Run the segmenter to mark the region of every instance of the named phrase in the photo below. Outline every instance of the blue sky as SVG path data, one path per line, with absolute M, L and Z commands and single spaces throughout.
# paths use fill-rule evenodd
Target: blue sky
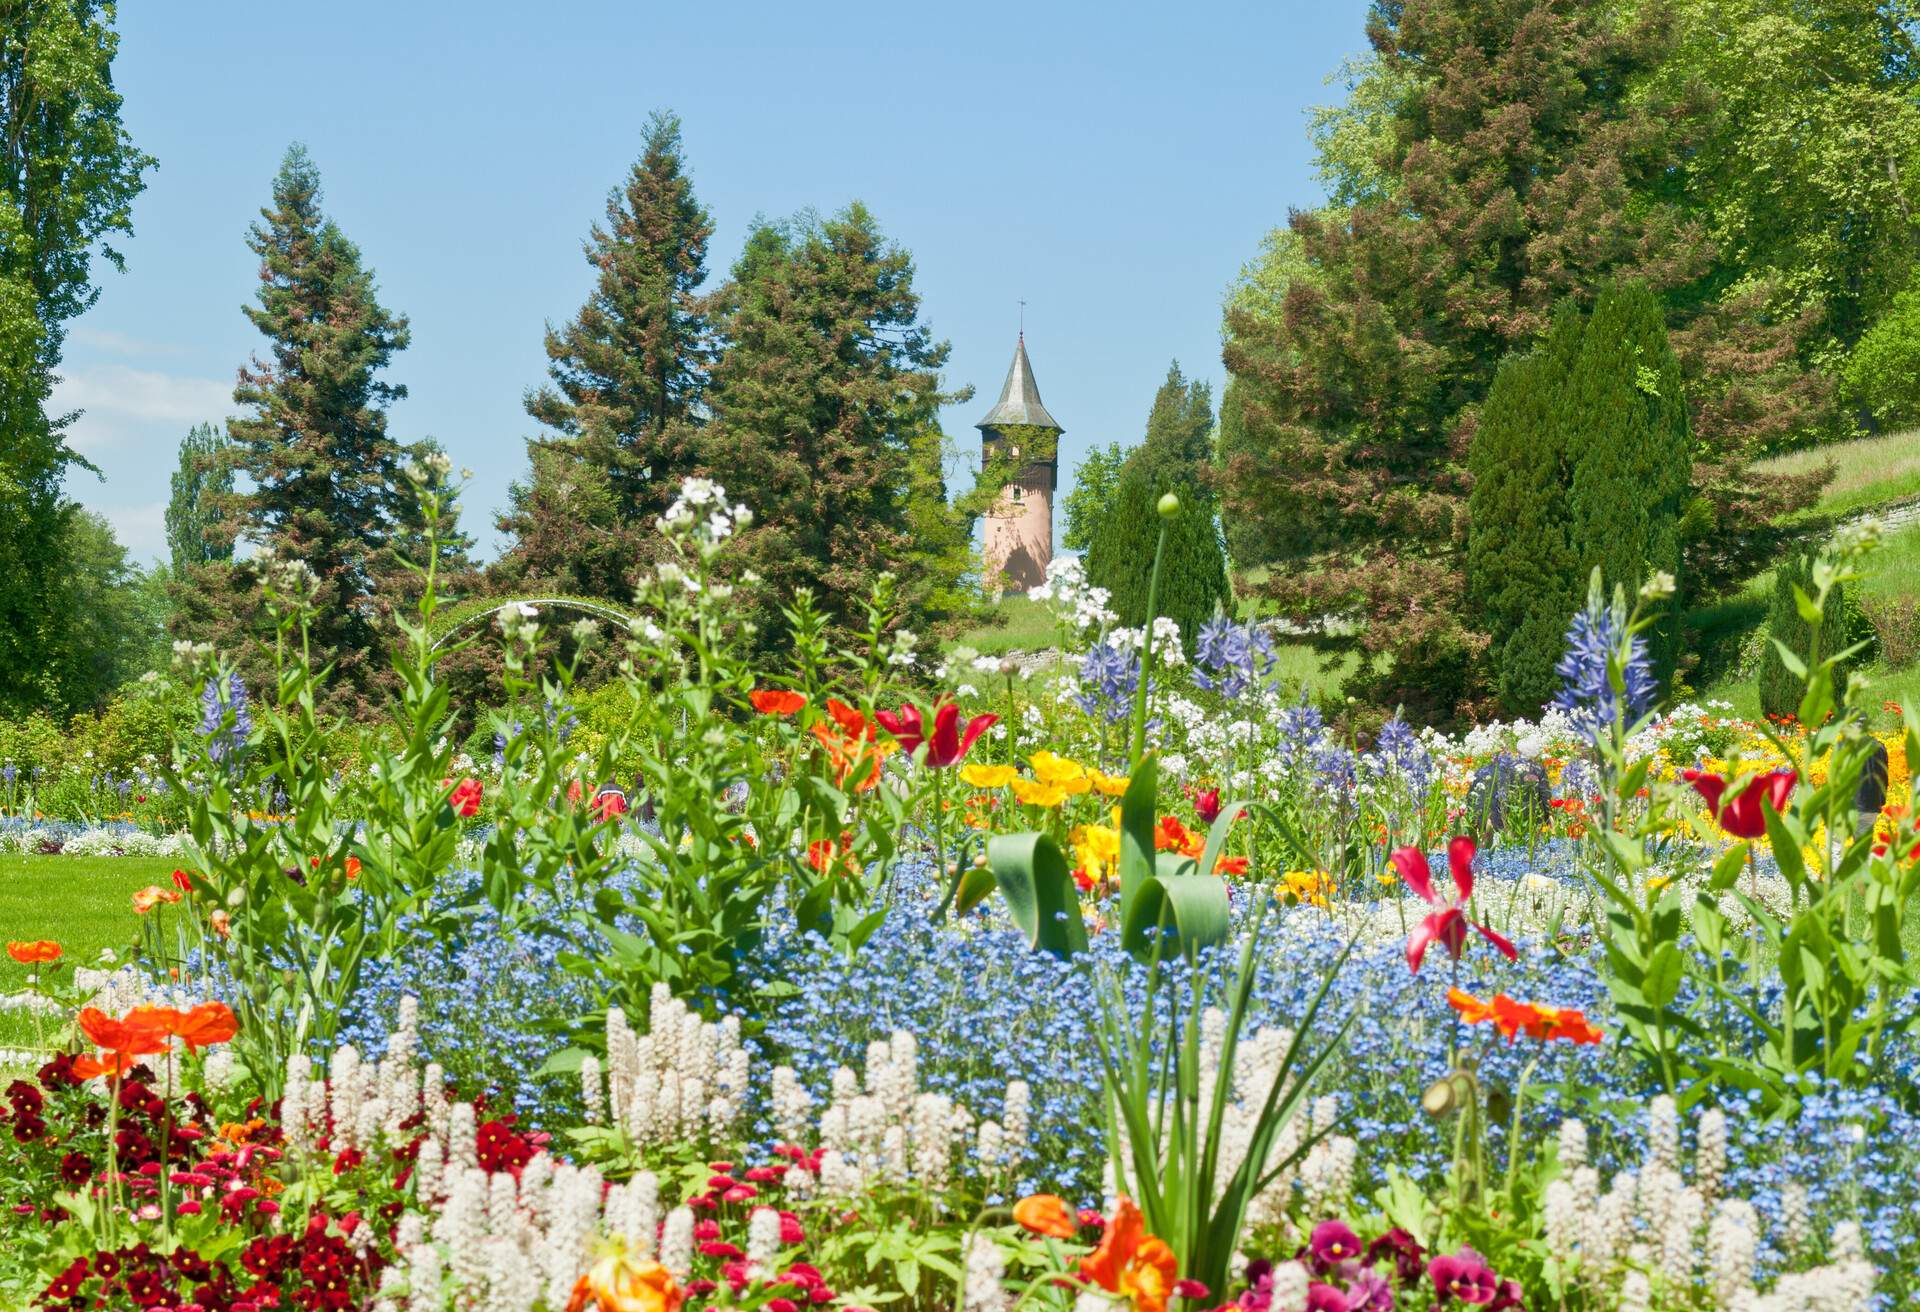
M 945 412 L 944 425 L 967 444 L 1004 377 L 1024 297 L 1029 349 L 1047 405 L 1064 425 L 1063 478 L 1090 444 L 1136 440 L 1168 360 L 1219 383 L 1219 310 L 1225 287 L 1289 208 L 1317 202 L 1304 112 L 1341 94 L 1324 79 L 1363 42 L 1364 2 L 1136 6 L 977 3 L 961 5 L 490 3 L 134 3 L 122 4 L 118 79 L 134 139 L 161 162 L 137 204 L 125 276 L 102 267 L 100 304 L 74 325 L 56 405 L 86 409 L 73 440 L 107 475 L 73 474 L 70 493 L 107 516 L 139 559 L 164 554 L 163 507 L 179 438 L 194 421 L 230 415 L 233 373 L 260 340 L 238 310 L 256 281 L 243 239 L 289 141 L 304 140 L 324 175 L 327 206 L 376 270 L 386 304 L 411 318 L 414 342 L 393 371 L 412 393 L 391 415 L 398 437 L 436 436 L 474 476 L 466 519 L 488 556 L 497 544 L 491 517 L 525 463 L 523 392 L 543 379 L 542 324 L 572 315 L 591 282 L 579 243 L 632 162 L 650 109 L 679 112 L 697 192 L 717 220 L 710 267 L 725 272 L 752 217 L 866 201 L 887 234 L 913 251 L 925 320 L 953 345 L 948 385 L 973 384 L 976 397 Z

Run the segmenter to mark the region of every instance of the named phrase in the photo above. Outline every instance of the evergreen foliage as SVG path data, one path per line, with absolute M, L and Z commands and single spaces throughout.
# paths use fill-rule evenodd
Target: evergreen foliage
M 1123 625 L 1138 626 L 1147 622 L 1149 589 L 1161 523 L 1168 528 L 1158 611 L 1177 622 L 1189 646 L 1205 622 L 1231 602 L 1214 496 L 1206 480 L 1213 428 L 1211 389 L 1203 381 L 1187 381 L 1175 362 L 1154 398 L 1144 442 L 1125 458 L 1114 495 L 1093 530 L 1085 562 L 1088 581 L 1110 591 L 1110 605 Z M 1182 514 L 1163 522 L 1156 509 L 1160 496 L 1171 491 L 1180 498 Z
M 722 293 L 724 351 L 715 366 L 708 395 L 715 414 L 702 435 L 703 464 L 756 518 L 743 540 L 743 562 L 762 577 L 769 604 L 807 586 L 830 616 L 851 618 L 881 572 L 894 572 L 911 622 L 920 627 L 943 618 L 971 561 L 949 523 L 937 410 L 952 397 L 941 391 L 939 373 L 950 351 L 921 323 L 910 255 L 884 238 L 870 213 L 857 203 L 827 219 L 806 216 L 787 227 L 758 222 Z M 759 617 L 770 634 L 770 614 Z
M 231 561 L 234 541 L 220 532 L 221 503 L 232 494 L 235 485 L 232 464 L 224 458 L 229 445 L 223 430 L 210 422 L 195 425 L 180 443 L 178 465 L 171 479 L 171 495 L 165 511 L 165 525 L 173 573 L 183 577 L 196 567 L 215 561 Z
M 685 166 L 678 117 L 657 111 L 648 122 L 643 148 L 623 187 L 609 194 L 603 223 L 594 225 L 584 246 L 587 263 L 598 272 L 594 289 L 571 323 L 545 333 L 551 383 L 526 395 L 526 412 L 555 433 L 529 442 L 604 473 L 613 508 L 614 539 L 585 548 L 595 557 L 632 545 L 634 526 L 648 531 L 698 465 L 698 429 L 703 417 L 702 400 L 713 352 L 710 302 L 700 294 L 713 220 L 695 197 Z M 532 524 L 519 516 L 542 505 L 537 498 L 511 510 L 501 526 L 518 537 L 549 537 L 564 526 Z M 563 471 L 556 459 L 534 459 L 533 476 L 576 483 L 590 474 Z M 521 562 L 523 574 L 556 579 L 567 567 L 549 557 Z M 607 584 L 604 596 L 625 598 L 632 589 L 624 576 Z M 583 520 L 574 532 L 607 532 Z
M 1776 567 L 1765 632 L 1768 639 L 1762 652 L 1757 682 L 1762 712 L 1769 716 L 1795 716 L 1805 687 L 1801 677 L 1788 671 L 1774 642 L 1779 641 L 1804 662 L 1811 660 L 1811 627 L 1799 612 L 1795 588 L 1814 595 L 1812 576 L 1816 550 L 1802 545 L 1786 555 Z M 1820 658 L 1871 637 L 1871 628 L 1850 585 L 1839 583 L 1829 593 L 1822 630 Z M 1843 686 L 1848 672 L 1866 656 L 1865 650 L 1846 660 L 1834 671 L 1837 683 Z
M 1073 489 L 1062 498 L 1063 527 L 1061 545 L 1065 550 L 1085 552 L 1090 548 L 1096 530 L 1102 521 L 1112 513 L 1121 473 L 1128 455 L 1116 440 L 1105 447 L 1091 447 L 1075 468 Z
M 64 440 L 69 416 L 49 415 L 47 406 L 69 323 L 98 299 L 92 263 L 96 254 L 117 269 L 123 263 L 111 240 L 132 233 L 131 207 L 154 160 L 136 148 L 122 123 L 122 102 L 111 77 L 118 44 L 113 5 L 91 0 L 22 0 L 0 17 L 0 209 L 0 713 L 19 714 L 41 707 L 67 707 L 86 695 L 62 684 L 64 665 L 55 650 L 90 632 L 94 618 L 73 606 L 67 590 L 76 564 L 62 553 L 89 530 L 74 523 L 75 505 L 62 494 L 62 477 L 74 467 L 91 468 Z
M 1304 619 L 1339 613 L 1357 621 L 1350 636 L 1330 639 L 1363 655 L 1350 690 L 1434 720 L 1471 708 L 1488 688 L 1487 639 L 1465 601 L 1466 452 L 1477 413 L 1503 356 L 1537 342 L 1564 296 L 1584 306 L 1612 279 L 1645 281 L 1672 316 L 1704 457 L 1715 469 L 1701 489 L 1710 509 L 1695 539 L 1723 552 L 1771 509 L 1743 469 L 1766 432 L 1751 403 L 1806 375 L 1795 353 L 1799 319 L 1781 320 L 1729 275 L 1671 185 L 1705 105 L 1649 82 L 1675 41 L 1663 10 L 1626 14 L 1600 0 L 1380 0 L 1368 21 L 1374 54 L 1358 71 L 1350 124 L 1334 112 L 1315 127 L 1345 206 L 1293 214 L 1290 240 L 1271 240 L 1259 268 L 1228 301 L 1226 354 L 1237 415 L 1224 487 L 1240 565 L 1272 564 L 1266 590 L 1285 614 Z M 1817 396 L 1796 412 L 1804 429 L 1818 416 Z M 1727 577 L 1753 562 L 1729 559 L 1713 567 Z
M 1658 303 L 1643 285 L 1604 288 L 1590 316 L 1563 302 L 1541 347 L 1503 362 L 1482 411 L 1468 459 L 1473 478 L 1467 552 L 1469 595 L 1491 640 L 1494 683 L 1503 704 L 1514 714 L 1536 715 L 1555 688 L 1567 617 L 1577 609 L 1593 570 L 1632 589 L 1656 571 L 1681 574 L 1680 530 L 1691 474 L 1688 421 L 1677 361 L 1666 339 Z M 1671 674 L 1676 627 L 1669 623 L 1648 632 L 1648 652 L 1658 674 Z
M 378 656 L 384 644 L 371 599 L 380 575 L 391 566 L 394 537 L 413 509 L 413 489 L 401 470 L 411 451 L 388 435 L 386 407 L 407 394 L 380 374 L 409 340 L 407 321 L 383 308 L 359 250 L 322 211 L 319 173 L 303 146 L 290 147 L 273 184 L 272 201 L 249 231 L 248 245 L 260 259 L 257 304 L 243 310 L 267 340 L 267 350 L 240 369 L 234 400 L 250 412 L 229 420 L 230 460 L 252 486 L 228 496 L 222 532 L 250 537 L 265 556 L 304 561 L 319 579 L 316 615 L 310 634 L 317 661 L 331 662 L 330 695 L 343 706 L 365 706 L 386 665 Z M 200 610 L 222 645 L 238 652 L 254 613 L 246 607 L 223 623 L 219 603 Z M 253 567 L 200 568 L 201 587 L 226 600 L 247 589 Z

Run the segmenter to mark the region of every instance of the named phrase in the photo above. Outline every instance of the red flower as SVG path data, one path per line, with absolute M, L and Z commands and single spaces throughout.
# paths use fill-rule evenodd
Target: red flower
M 807 704 L 806 696 L 797 692 L 775 689 L 756 689 L 749 694 L 749 700 L 758 713 L 784 717 L 795 713 Z
M 1416 848 L 1404 847 L 1391 852 L 1389 860 L 1409 887 L 1435 909 L 1410 934 L 1405 953 L 1411 970 L 1418 972 L 1428 946 L 1440 941 L 1456 961 L 1462 954 L 1469 926 L 1478 932 L 1511 961 L 1518 956 L 1512 943 L 1485 925 L 1469 921 L 1461 908 L 1471 899 L 1473 886 L 1471 864 L 1477 848 L 1470 837 L 1456 836 L 1448 846 L 1449 864 L 1457 895 L 1455 899 L 1443 902 L 1435 892 L 1426 855 Z
M 7 946 L 8 954 L 17 962 L 28 965 L 56 961 L 62 956 L 62 947 L 56 942 L 45 940 L 24 942 L 9 942 Z
M 1753 839 L 1765 836 L 1765 808 L 1769 806 L 1777 814 L 1783 813 L 1797 780 L 1797 774 L 1791 770 L 1777 770 L 1754 776 L 1731 802 L 1722 802 L 1730 781 L 1720 776 L 1688 768 L 1681 775 L 1707 803 L 1710 813 L 1725 832 L 1738 838 Z
M 1210 825 L 1218 818 L 1222 808 L 1222 800 L 1220 790 L 1216 788 L 1210 790 L 1194 792 L 1192 800 L 1198 817 L 1203 824 Z
M 186 872 L 180 869 L 175 869 L 171 875 L 172 882 L 182 893 L 189 893 L 193 890 L 191 876 Z
M 466 819 L 477 814 L 480 808 L 483 790 L 481 782 L 475 778 L 462 779 L 451 791 L 448 799 L 456 815 Z
M 962 731 L 958 725 L 960 710 L 955 702 L 943 702 L 934 709 L 932 733 L 927 734 L 922 709 L 913 703 L 903 704 L 898 712 L 877 711 L 874 718 L 898 740 L 904 751 L 916 752 L 924 741 L 927 745 L 925 764 L 932 768 L 945 768 L 957 764 L 980 736 L 998 720 L 997 715 L 985 714 L 971 717 Z
M 628 808 L 627 800 L 624 794 L 616 788 L 609 788 L 596 794 L 589 811 L 597 821 L 605 822 L 610 821 L 625 813 Z

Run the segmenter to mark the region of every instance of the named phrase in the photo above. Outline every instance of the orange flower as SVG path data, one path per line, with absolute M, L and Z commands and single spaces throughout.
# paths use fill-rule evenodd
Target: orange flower
M 173 885 L 183 893 L 190 893 L 192 889 L 192 880 L 189 872 L 176 868 L 172 873 L 171 878 Z
M 1249 858 L 1245 856 L 1221 856 L 1216 863 L 1215 873 L 1220 875 L 1237 877 L 1246 875 L 1249 869 Z
M 357 857 L 350 854 L 345 857 L 344 864 L 344 871 L 347 881 L 355 881 L 361 872 L 362 864 Z
M 1489 1022 L 1511 1043 L 1519 1034 L 1541 1041 L 1559 1039 L 1578 1044 L 1598 1044 L 1605 1034 L 1591 1025 L 1580 1010 L 1557 1008 L 1519 1001 L 1500 993 L 1489 1003 L 1457 989 L 1450 989 L 1446 997 L 1466 1024 Z
M 758 713 L 785 717 L 797 712 L 807 704 L 806 696 L 796 692 L 777 689 L 756 689 L 749 694 L 749 700 Z
M 164 1026 L 156 1027 L 152 1013 L 163 1009 L 149 1008 L 136 1008 L 124 1020 L 116 1020 L 93 1008 L 86 1008 L 79 1013 L 79 1022 L 82 1029 L 97 1047 L 129 1055 L 140 1055 L 164 1051 L 167 1045 L 167 1033 Z
M 237 1033 L 238 1025 L 237 1018 L 226 1004 L 217 1001 L 200 1004 L 183 1013 L 175 1011 L 169 1031 L 195 1050 L 214 1044 L 229 1042 Z
M 877 741 L 877 726 L 857 710 L 833 698 L 829 698 L 827 708 L 832 725 L 824 721 L 816 722 L 809 730 L 825 749 L 836 772 L 836 784 L 843 787 L 856 771 L 870 763 L 870 768 L 855 785 L 856 791 L 868 791 L 878 784 L 883 759 L 898 747 L 895 743 Z
M 1161 817 L 1155 832 L 1155 849 L 1161 851 L 1174 851 L 1186 856 L 1197 858 L 1202 854 L 1204 846 L 1202 840 L 1192 833 L 1173 815 Z
M 1062 1239 L 1073 1239 L 1079 1230 L 1077 1214 L 1064 1199 L 1052 1194 L 1036 1194 L 1021 1198 L 1012 1209 L 1015 1222 L 1032 1233 Z
M 1136 1312 L 1164 1312 L 1177 1274 L 1177 1260 L 1166 1242 L 1145 1232 L 1144 1219 L 1136 1203 L 1122 1195 L 1097 1249 L 1079 1262 L 1080 1279 L 1131 1300 Z
M 7 946 L 8 953 L 15 961 L 25 965 L 52 962 L 58 960 L 62 955 L 62 947 L 56 942 L 44 940 L 26 942 L 9 942 Z
M 104 1060 L 85 1054 L 76 1057 L 73 1063 L 73 1070 L 76 1077 L 84 1081 L 103 1075 L 118 1075 L 123 1074 L 137 1064 L 132 1055 L 116 1052 L 108 1052 Z
M 182 894 L 176 889 L 151 885 L 133 894 L 132 907 L 137 914 L 146 914 L 156 905 L 162 902 L 177 903 L 181 901 Z
M 209 924 L 217 936 L 224 938 L 229 937 L 231 932 L 231 922 L 229 913 L 223 909 L 217 909 L 209 914 Z
M 576 1282 L 565 1312 L 677 1312 L 685 1295 L 666 1268 L 655 1261 L 632 1262 L 623 1252 L 614 1251 L 601 1258 Z
M 1494 1015 L 1492 1005 L 1458 988 L 1449 988 L 1446 1001 L 1459 1013 L 1461 1021 L 1467 1024 L 1478 1024 L 1492 1019 Z

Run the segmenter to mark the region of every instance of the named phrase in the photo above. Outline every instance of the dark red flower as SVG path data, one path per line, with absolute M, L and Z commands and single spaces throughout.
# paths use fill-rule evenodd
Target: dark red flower
M 1448 845 L 1449 864 L 1457 895 L 1452 901 L 1442 901 L 1433 887 L 1432 876 L 1425 854 L 1415 847 L 1402 847 L 1390 853 L 1389 860 L 1406 884 L 1435 910 L 1422 920 L 1409 937 L 1405 953 L 1411 970 L 1417 973 L 1429 946 L 1439 941 L 1456 961 L 1462 954 L 1469 926 L 1478 932 L 1511 961 L 1517 958 L 1517 951 L 1509 940 L 1482 924 L 1468 920 L 1462 908 L 1471 899 L 1473 888 L 1472 863 L 1477 847 L 1469 836 L 1456 836 Z
M 1192 800 L 1197 816 L 1203 824 L 1210 825 L 1218 818 L 1223 805 L 1220 790 L 1215 788 L 1207 790 L 1194 792 Z
M 916 752 L 924 742 L 927 748 L 924 764 L 931 768 L 945 768 L 958 764 L 980 735 L 998 721 L 997 715 L 985 714 L 971 717 L 962 731 L 959 726 L 960 707 L 954 702 L 942 702 L 934 708 L 932 733 L 927 732 L 921 708 L 911 703 L 903 704 L 898 712 L 876 711 L 874 719 L 898 740 L 903 750 L 909 753 Z
M 1326 1220 L 1316 1226 L 1310 1236 L 1308 1247 L 1315 1261 L 1325 1269 L 1359 1257 L 1362 1247 L 1360 1239 L 1348 1225 L 1339 1220 Z
M 1765 810 L 1768 806 L 1777 814 L 1783 813 L 1797 780 L 1796 771 L 1781 769 L 1754 776 L 1730 803 L 1723 799 L 1730 782 L 1721 776 L 1689 768 L 1681 776 L 1705 801 L 1715 820 L 1726 833 L 1743 839 L 1756 839 L 1766 835 Z
M 1443 1302 L 1450 1297 L 1471 1304 L 1487 1304 L 1493 1301 L 1500 1285 L 1495 1274 L 1480 1256 L 1469 1248 L 1463 1248 L 1454 1254 L 1435 1257 L 1428 1265 L 1428 1274 Z

